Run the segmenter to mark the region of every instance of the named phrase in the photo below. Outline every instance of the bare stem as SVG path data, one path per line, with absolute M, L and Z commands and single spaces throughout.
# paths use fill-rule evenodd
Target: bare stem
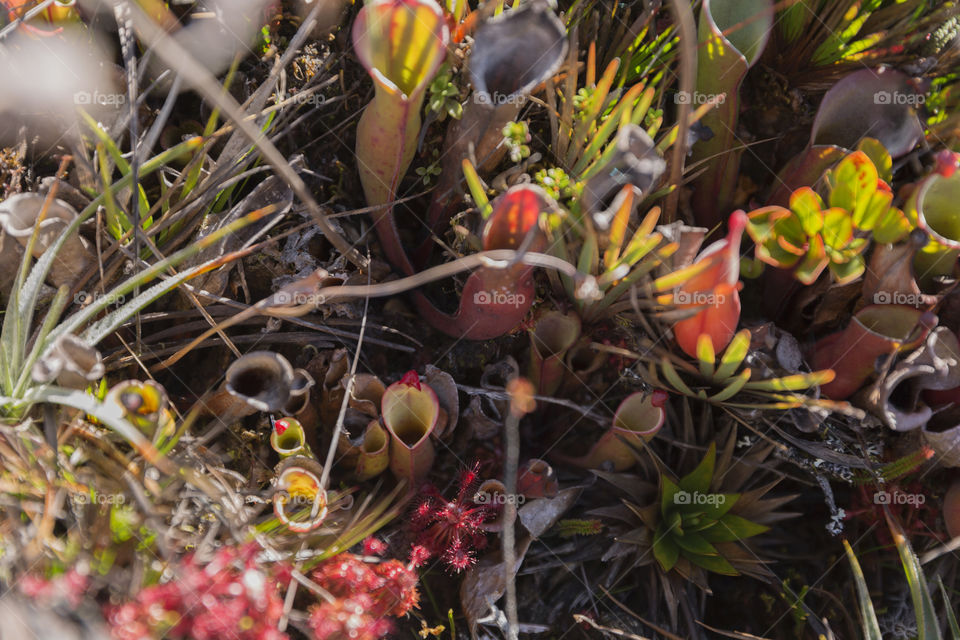
M 515 577 L 516 573 L 515 522 L 517 511 L 515 499 L 519 456 L 519 415 L 511 410 L 505 422 L 506 442 L 504 473 L 504 482 L 507 500 L 504 505 L 505 514 L 502 535 L 502 551 L 504 562 L 506 592 L 507 640 L 518 640 L 518 613 Z
M 502 537 L 502 549 L 505 585 L 507 626 L 507 640 L 518 640 L 518 614 L 515 578 L 517 571 L 515 524 L 517 517 L 517 480 L 520 448 L 519 425 L 521 417 L 535 408 L 533 397 L 534 387 L 528 379 L 518 377 L 508 381 L 507 390 L 510 395 L 510 407 L 508 416 L 505 422 L 505 451 L 504 474 L 505 498 Z
M 318 305 L 327 304 L 334 300 L 361 297 L 381 297 L 397 295 L 461 272 L 481 267 L 506 269 L 517 263 L 554 269 L 579 281 L 579 289 L 586 297 L 597 291 L 596 279 L 590 275 L 581 273 L 571 264 L 554 256 L 531 252 L 521 252 L 510 249 L 498 249 L 473 254 L 425 270 L 404 278 L 388 282 L 365 285 L 337 285 L 317 287 L 328 275 L 320 269 L 303 279 L 290 284 L 274 294 L 206 331 L 176 353 L 158 365 L 159 369 L 168 368 L 185 356 L 188 352 L 215 333 L 259 314 L 282 318 L 300 317 L 314 310 Z M 206 271 L 210 263 L 195 268 Z M 291 300 L 295 301 L 306 300 L 304 304 L 291 304 Z

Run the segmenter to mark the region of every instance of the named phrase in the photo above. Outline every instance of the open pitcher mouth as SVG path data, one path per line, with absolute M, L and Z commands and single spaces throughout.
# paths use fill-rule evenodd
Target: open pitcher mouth
M 646 438 L 651 437 L 661 429 L 666 419 L 666 413 L 662 406 L 655 405 L 655 398 L 654 394 L 634 393 L 622 401 L 617 410 L 614 419 L 614 428 L 631 432 Z
M 441 9 L 433 0 L 374 0 L 362 8 L 354 24 L 352 32 L 355 52 L 367 71 L 380 86 L 409 102 L 422 93 L 443 62 L 446 52 L 445 44 L 449 39 L 449 31 Z
M 846 149 L 854 149 L 862 139 L 869 136 L 880 141 L 893 158 L 897 158 L 911 150 L 923 136 L 923 127 L 910 101 L 882 100 L 883 96 L 918 95 L 907 75 L 889 68 L 868 69 L 857 71 L 846 76 L 834 85 L 824 96 L 812 126 L 810 140 L 810 145 L 836 145 Z
M 769 14 L 760 19 L 754 19 L 756 7 L 739 0 L 704 0 L 701 15 L 705 25 L 709 25 L 716 38 L 721 39 L 731 46 L 750 64 L 756 60 L 765 47 L 771 32 L 772 13 L 761 9 L 762 13 Z
M 938 249 L 960 250 L 960 217 L 956 212 L 957 203 L 960 203 L 960 174 L 955 173 L 948 178 L 937 174 L 931 175 L 919 189 L 916 200 L 916 213 L 919 226 L 929 234 L 934 242 L 921 251 L 928 253 L 937 251 L 935 244 L 943 245 Z
M 880 338 L 907 344 L 922 338 L 931 327 L 936 325 L 936 316 L 928 312 L 903 305 L 871 305 L 861 310 L 853 319 L 867 334 Z
M 438 417 L 438 401 L 432 391 L 422 391 L 403 393 L 388 389 L 384 395 L 383 410 L 384 421 L 387 426 L 404 445 L 411 448 L 415 447 L 428 437 L 436 424 Z
M 556 73 L 566 56 L 568 44 L 564 25 L 549 8 L 546 2 L 531 2 L 518 9 L 506 11 L 487 21 L 477 29 L 474 46 L 469 63 L 471 81 L 475 90 L 480 96 L 476 102 L 494 107 L 505 104 L 513 104 Z
M 273 352 L 260 351 L 248 353 L 237 360 L 228 368 L 226 375 L 226 390 L 239 400 L 260 411 L 272 412 L 281 410 L 289 400 L 291 389 L 295 377 L 293 368 L 285 357 Z
M 322 487 L 319 477 L 313 472 L 303 467 L 289 466 L 278 476 L 273 501 L 275 514 L 278 520 L 293 532 L 304 533 L 318 529 L 326 519 L 329 512 L 328 497 L 327 491 Z

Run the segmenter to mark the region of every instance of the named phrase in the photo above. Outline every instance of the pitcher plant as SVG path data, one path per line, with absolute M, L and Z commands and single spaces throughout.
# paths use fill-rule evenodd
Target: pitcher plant
M 433 0 L 374 0 L 361 9 L 352 29 L 353 45 L 358 57 L 375 83 L 375 96 L 365 109 L 357 125 L 356 154 L 358 169 L 367 203 L 371 206 L 385 205 L 374 212 L 376 228 L 388 258 L 396 266 L 412 274 L 398 235 L 390 202 L 395 199 L 397 189 L 413 158 L 421 125 L 420 113 L 426 90 L 445 58 L 449 32 L 442 10 Z

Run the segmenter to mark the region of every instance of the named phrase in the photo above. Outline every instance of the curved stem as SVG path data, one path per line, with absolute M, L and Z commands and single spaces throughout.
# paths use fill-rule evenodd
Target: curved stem
M 579 289 L 582 295 L 589 296 L 599 292 L 595 277 L 579 272 L 574 265 L 551 255 L 507 249 L 479 252 L 394 281 L 369 285 L 337 285 L 316 287 L 319 283 L 328 278 L 326 272 L 320 270 L 303 279 L 289 285 L 255 305 L 206 331 L 169 358 L 157 365 L 157 369 L 168 368 L 181 359 L 191 350 L 215 333 L 241 322 L 259 313 L 281 318 L 302 316 L 312 311 L 319 304 L 327 304 L 334 300 L 358 297 L 382 297 L 401 294 L 434 281 L 452 276 L 464 271 L 482 267 L 498 269 L 505 269 L 520 263 L 535 267 L 551 268 L 580 281 Z

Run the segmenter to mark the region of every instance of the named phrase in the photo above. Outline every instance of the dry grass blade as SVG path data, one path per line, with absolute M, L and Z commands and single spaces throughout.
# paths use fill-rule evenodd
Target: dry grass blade
M 697 75 L 696 26 L 693 15 L 691 5 L 683 0 L 670 0 L 671 11 L 680 35 L 680 63 L 679 90 L 682 95 L 693 95 Z M 679 185 L 683 174 L 684 161 L 687 150 L 687 141 L 692 105 L 690 100 L 685 100 L 679 106 L 677 118 L 679 129 L 677 140 L 672 147 L 670 185 Z M 679 190 L 675 189 L 668 194 L 664 210 L 664 222 L 669 223 L 675 219 L 679 196 Z

